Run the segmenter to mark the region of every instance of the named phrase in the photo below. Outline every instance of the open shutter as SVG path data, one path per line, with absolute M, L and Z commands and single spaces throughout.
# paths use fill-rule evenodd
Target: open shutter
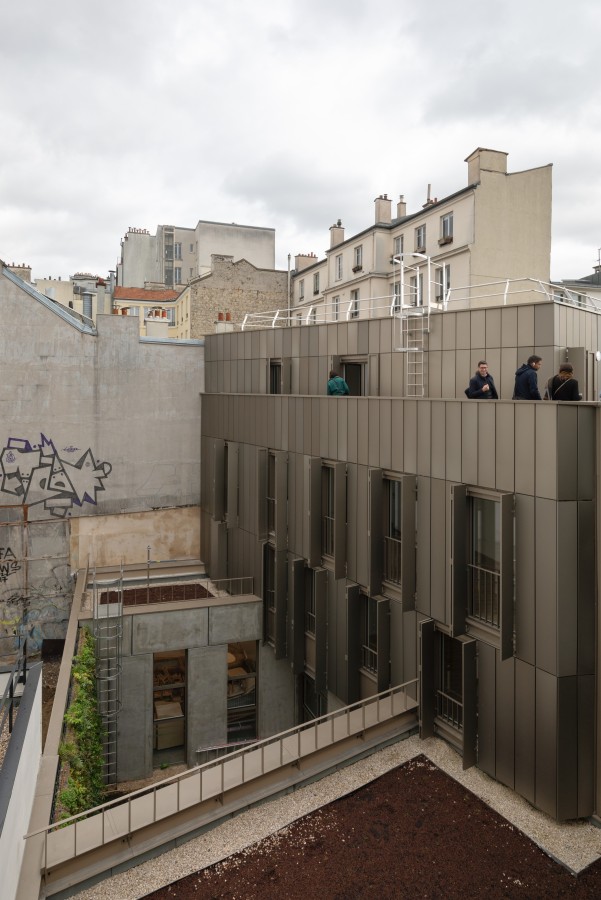
M 238 520 L 239 508 L 238 504 L 239 488 L 239 444 L 232 442 L 228 442 L 227 465 L 227 500 L 226 519 L 228 528 L 234 528 L 238 526 Z
M 304 602 L 305 580 L 305 559 L 292 559 L 289 566 L 289 589 L 288 638 L 288 658 L 290 659 L 293 675 L 299 675 L 304 669 Z
M 281 394 L 290 394 L 291 390 L 291 361 L 289 357 L 284 357 L 281 362 Z
M 450 556 L 451 614 L 451 635 L 455 637 L 465 633 L 465 627 L 467 599 L 467 485 L 457 484 L 452 486 L 451 493 L 451 552 Z
M 334 575 L 337 580 L 346 577 L 346 531 L 347 527 L 346 518 L 346 463 L 341 462 L 334 464 Z
M 368 589 L 371 596 L 381 593 L 382 587 L 383 557 L 383 512 L 382 508 L 383 498 L 383 474 L 381 469 L 369 469 L 368 474 L 369 496 L 369 530 L 368 534 L 369 556 L 369 582 Z
M 513 657 L 513 632 L 514 628 L 513 613 L 514 586 L 513 579 L 513 565 L 514 523 L 513 519 L 514 499 L 514 494 L 502 494 L 500 500 L 501 540 L 500 579 L 500 656 L 502 661 Z
M 380 597 L 377 601 L 377 689 L 378 693 L 387 690 L 390 686 L 390 614 L 389 599 Z
M 348 705 L 360 699 L 360 679 L 359 675 L 360 663 L 360 647 L 361 647 L 359 586 L 351 583 L 346 589 L 347 623 L 346 648 L 347 676 L 347 696 L 342 698 Z
M 259 540 L 265 540 L 268 536 L 267 490 L 268 464 L 268 451 L 264 448 L 257 448 L 256 455 L 256 527 Z
M 227 527 L 225 523 L 211 519 L 211 547 L 210 570 L 210 576 L 212 580 L 227 578 Z
M 287 548 L 288 536 L 287 510 L 288 472 L 288 456 L 286 451 L 275 451 L 275 542 L 276 550 L 283 550 Z
M 223 521 L 225 512 L 224 507 L 224 468 L 225 442 L 221 439 L 215 439 L 212 439 L 212 464 L 211 469 L 212 473 L 211 492 L 211 514 L 216 521 Z
M 435 658 L 435 631 L 434 620 L 430 619 L 419 622 L 419 730 L 420 738 L 433 736 L 434 732 L 435 704 L 435 679 L 436 675 Z
M 315 609 L 316 616 L 315 623 L 315 649 L 316 653 L 315 670 L 315 688 L 317 693 L 325 692 L 327 685 L 327 571 L 321 567 L 313 571 L 314 585 Z
M 463 713 L 463 770 L 477 764 L 477 715 L 476 674 L 476 640 L 463 640 L 462 645 L 462 691 Z
M 305 457 L 304 486 L 304 528 L 303 535 L 304 555 L 312 568 L 316 568 L 321 565 L 321 539 L 322 517 L 321 494 L 321 459 L 317 457 Z
M 274 639 L 275 658 L 280 659 L 286 656 L 287 603 L 287 555 L 285 551 L 275 551 L 275 641 Z
M 402 607 L 404 612 L 413 611 L 415 607 L 416 595 L 416 550 L 415 527 L 416 495 L 416 478 L 413 474 L 401 477 L 401 573 Z

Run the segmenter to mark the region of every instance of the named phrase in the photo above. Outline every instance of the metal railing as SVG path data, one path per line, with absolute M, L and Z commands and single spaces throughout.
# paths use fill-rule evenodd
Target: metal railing
M 385 580 L 397 584 L 401 583 L 402 568 L 401 541 L 397 539 L 386 536 L 384 538 L 384 570 L 383 574 Z
M 211 799 L 223 797 L 225 792 L 288 765 L 299 763 L 301 759 L 417 708 L 417 703 L 409 694 L 409 689 L 417 685 L 417 678 L 373 696 L 273 736 L 244 746 L 221 759 L 212 760 L 194 768 L 87 811 L 29 833 L 26 839 L 43 836 L 42 868 L 43 872 L 111 842 L 126 839 L 136 831 Z
M 457 699 L 441 690 L 438 690 L 436 694 L 436 715 L 456 730 L 462 731 L 463 727 L 463 704 Z
M 8 718 L 8 724 L 9 734 L 12 733 L 14 721 L 14 711 L 20 699 L 20 695 L 15 693 L 16 685 L 21 684 L 26 685 L 27 675 L 27 638 L 25 638 L 19 656 L 15 661 L 9 674 L 7 682 L 0 704 L 0 733 L 1 735 Z
M 377 651 L 366 645 L 362 645 L 362 667 L 371 672 L 377 672 L 377 658 L 378 656 Z
M 601 313 L 601 298 L 573 290 L 563 286 L 531 278 L 517 279 L 504 279 L 473 285 L 450 288 L 441 293 L 439 283 L 431 280 L 431 309 L 445 311 L 455 304 L 470 308 L 474 303 L 479 306 L 486 300 L 491 306 L 506 305 L 519 302 L 523 295 L 524 302 L 556 302 Z M 313 304 L 262 312 L 245 314 L 243 322 L 234 326 L 242 331 L 252 328 L 270 328 L 333 323 L 355 319 L 368 319 L 386 317 L 401 317 L 419 309 L 409 295 L 409 301 L 394 294 L 393 282 L 391 282 L 391 293 L 375 297 L 360 298 L 358 317 L 353 316 L 355 300 L 333 301 L 322 300 Z M 432 268 L 436 270 L 436 264 L 432 261 Z
M 335 521 L 333 517 L 323 516 L 322 521 L 322 551 L 323 555 L 332 556 L 334 555 L 334 523 Z
M 490 626 L 498 628 L 500 624 L 500 573 L 469 563 L 470 578 L 469 615 Z

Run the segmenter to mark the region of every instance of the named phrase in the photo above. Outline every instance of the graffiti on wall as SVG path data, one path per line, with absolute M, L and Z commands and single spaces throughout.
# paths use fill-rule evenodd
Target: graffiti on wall
M 65 457 L 81 451 L 72 445 L 59 452 L 52 441 L 42 433 L 38 444 L 22 438 L 10 438 L 0 454 L 0 494 L 18 498 L 18 502 L 31 506 L 41 504 L 53 516 L 64 518 L 75 505 L 81 507 L 84 503 L 97 504 L 97 493 L 105 490 L 104 481 L 110 475 L 112 467 L 109 463 L 95 459 L 89 447 L 76 461 L 70 461 Z
M 21 569 L 21 565 L 14 553 L 10 547 L 0 547 L 0 582 L 5 583 L 8 577 Z

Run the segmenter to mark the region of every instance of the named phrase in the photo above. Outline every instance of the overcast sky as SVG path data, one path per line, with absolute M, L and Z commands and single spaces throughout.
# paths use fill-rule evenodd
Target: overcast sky
M 509 172 L 554 163 L 552 278 L 583 277 L 591 272 L 601 246 L 601 93 L 599 83 L 601 4 L 596 0 L 551 4 L 546 0 L 429 0 L 422 4 L 407 0 L 202 0 L 101 0 L 25 0 L 2 4 L 0 35 L 0 259 L 31 265 L 34 277 L 66 277 L 80 270 L 104 275 L 116 265 L 122 236 L 129 226 L 155 231 L 158 223 L 194 227 L 200 218 L 276 228 L 276 266 L 286 268 L 288 253 L 313 252 L 322 257 L 329 241 L 328 227 L 341 217 L 348 236 L 372 223 L 375 196 L 405 194 L 409 213 L 422 207 L 429 183 L 438 199 L 468 184 L 465 157 L 479 146 L 507 151 Z

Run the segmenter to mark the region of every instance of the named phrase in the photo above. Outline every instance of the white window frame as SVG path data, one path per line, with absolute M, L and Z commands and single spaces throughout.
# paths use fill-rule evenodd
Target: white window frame
M 453 239 L 453 213 L 452 211 L 441 216 L 440 221 L 440 244 L 451 243 Z
M 354 263 L 353 270 L 354 272 L 362 270 L 363 266 L 363 249 L 362 245 L 359 245 L 354 248 Z
M 350 294 L 349 319 L 354 319 L 359 317 L 360 311 L 360 293 L 359 289 L 353 289 Z
M 318 272 L 313 274 L 313 293 L 314 295 L 319 294 L 320 284 L 319 286 L 320 278 L 320 273 Z
M 415 252 L 425 252 L 426 244 L 426 224 L 424 223 L 415 228 Z
M 342 280 L 343 276 L 343 258 L 342 254 L 338 254 L 335 258 L 335 280 Z
M 298 297 L 299 301 L 303 301 L 305 297 L 305 288 L 304 279 L 300 279 L 298 283 Z
M 404 251 L 404 235 L 400 235 L 395 237 L 393 243 L 393 256 L 401 256 Z

